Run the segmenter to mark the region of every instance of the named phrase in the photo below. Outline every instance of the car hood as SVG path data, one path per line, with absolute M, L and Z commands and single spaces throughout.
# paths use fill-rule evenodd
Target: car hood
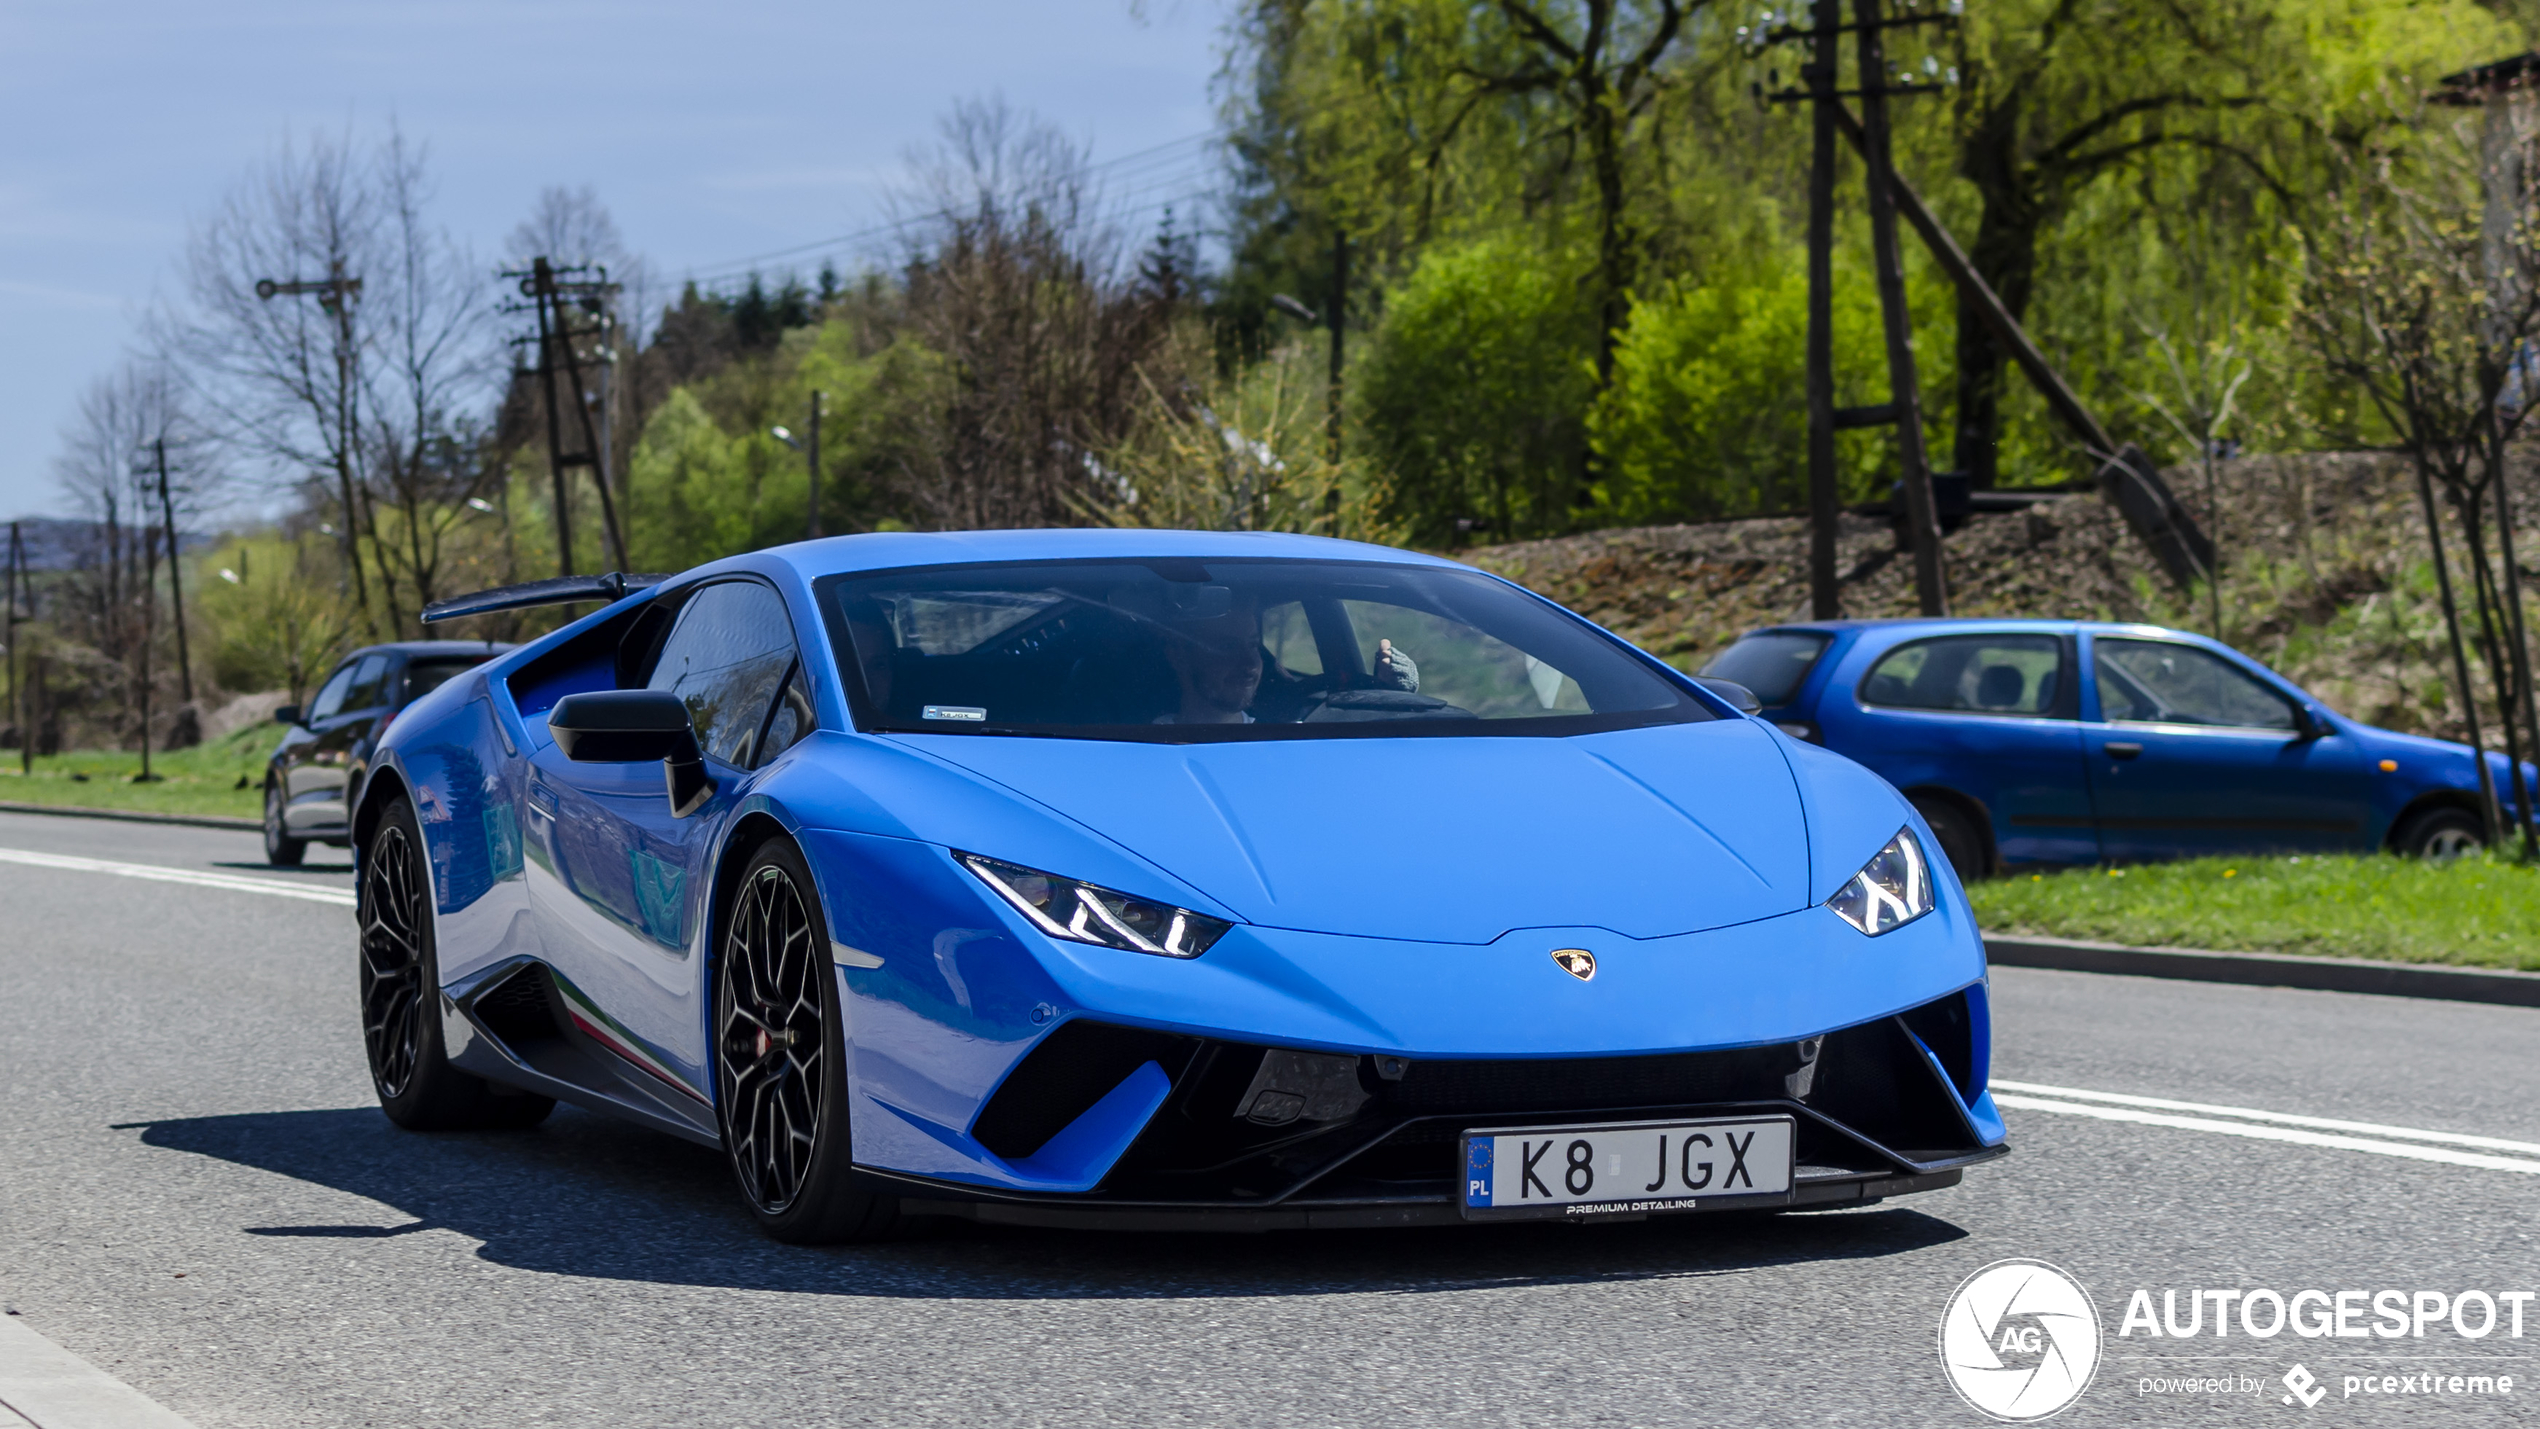
M 1355 738 L 1190 745 L 964 736 L 893 736 L 1076 822 L 1183 881 L 1253 924 L 1304 931 L 1480 945 L 1520 927 L 1599 927 L 1640 939 L 1697 931 L 1791 912 L 1809 902 L 1808 832 L 1790 769 L 1765 727 L 1738 719 L 1575 737 Z

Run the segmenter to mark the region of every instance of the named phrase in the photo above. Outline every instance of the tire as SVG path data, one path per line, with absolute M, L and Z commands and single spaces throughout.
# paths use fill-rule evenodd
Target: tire
M 1989 876 L 1992 870 L 1991 841 L 1985 828 L 1953 800 L 1929 795 L 1914 795 L 1908 799 L 1930 826 L 1946 857 L 1962 883 L 1973 883 Z
M 2489 845 L 2483 821 L 2469 811 L 2448 807 L 2439 807 L 2415 813 L 2404 821 L 2392 839 L 2394 850 L 2405 856 L 2440 861 L 2482 851 Z
M 780 1242 L 818 1244 L 879 1239 L 898 1230 L 899 1200 L 856 1186 L 852 1173 L 842 1012 L 826 924 L 808 867 L 791 841 L 773 837 L 751 853 L 722 913 L 715 977 L 714 1020 L 717 1106 L 723 1142 L 744 1200 L 764 1232 Z
M 429 879 L 419 829 L 411 803 L 399 796 L 383 813 L 362 860 L 357 916 L 360 930 L 360 984 L 365 1050 L 382 1110 L 395 1125 L 416 1131 L 520 1128 L 542 1122 L 553 1109 L 553 1099 L 495 1086 L 449 1064 L 443 1041 Z
M 270 865 L 278 867 L 296 867 L 302 864 L 307 841 L 287 837 L 281 780 L 270 776 L 265 787 L 263 822 L 263 836 L 265 853 Z

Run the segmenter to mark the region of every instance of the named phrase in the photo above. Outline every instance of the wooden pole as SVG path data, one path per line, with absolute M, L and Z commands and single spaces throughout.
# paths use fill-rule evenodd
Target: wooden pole
M 1939 522 L 1924 445 L 1908 307 L 1896 233 L 1885 93 L 1888 75 L 1881 36 L 1881 0 L 1855 0 L 1870 218 L 1876 278 L 1880 296 L 1895 423 L 1920 612 L 1926 617 L 1948 615 L 1948 598 Z
M 532 279 L 539 333 L 539 374 L 543 389 L 554 514 L 559 554 L 558 576 L 575 575 L 569 506 L 569 492 L 564 472 L 560 422 L 549 316 L 555 282 L 549 259 L 542 256 L 533 260 Z
M 1815 117 L 1809 193 L 1807 381 L 1808 421 L 1808 484 L 1810 515 L 1809 579 L 1812 619 L 1835 619 L 1842 614 L 1837 568 L 1837 540 L 1840 511 L 1835 452 L 1831 258 L 1836 147 L 1836 112 L 1841 106 L 1834 94 L 1839 60 L 1841 0 L 1815 0 L 1813 56 L 1805 75 Z

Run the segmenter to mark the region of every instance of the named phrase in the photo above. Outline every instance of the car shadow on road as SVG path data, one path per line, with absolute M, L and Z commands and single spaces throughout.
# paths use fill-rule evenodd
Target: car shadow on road
M 554 1274 L 759 1290 L 913 1299 L 1162 1298 L 1392 1293 L 1731 1274 L 1792 1263 L 1898 1256 L 1962 1239 L 1967 1232 L 1927 1212 L 1901 1207 L 1781 1216 L 1691 1217 L 1587 1226 L 1552 1224 L 1242 1235 L 1069 1232 L 953 1224 L 906 1240 L 871 1246 L 806 1249 L 768 1241 L 742 1210 L 721 1153 L 565 1107 L 532 1132 L 422 1135 L 396 1130 L 375 1107 L 177 1119 L 128 1125 L 147 1146 L 204 1156 L 351 1193 L 391 1207 L 405 1219 L 326 1225 L 241 1224 L 243 1235 L 362 1241 L 446 1228 L 480 1242 L 479 1255 L 498 1264 Z

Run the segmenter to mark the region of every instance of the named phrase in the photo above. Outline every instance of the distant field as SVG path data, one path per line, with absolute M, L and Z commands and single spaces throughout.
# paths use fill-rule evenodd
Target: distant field
M 1989 933 L 2025 933 L 2131 944 L 2278 952 L 2540 970 L 2540 872 L 2503 859 L 2465 858 L 2445 865 L 2377 855 L 2199 859 L 2165 864 L 2010 875 L 1969 889 L 1980 925 Z
M 132 782 L 141 765 L 137 751 L 77 751 L 35 759 L 32 778 L 21 774 L 17 750 L 0 750 L 0 801 L 161 813 L 258 818 L 261 814 L 260 771 L 281 733 L 279 727 L 266 722 L 243 729 L 222 740 L 182 751 L 152 754 L 152 774 L 165 777 L 146 784 Z

